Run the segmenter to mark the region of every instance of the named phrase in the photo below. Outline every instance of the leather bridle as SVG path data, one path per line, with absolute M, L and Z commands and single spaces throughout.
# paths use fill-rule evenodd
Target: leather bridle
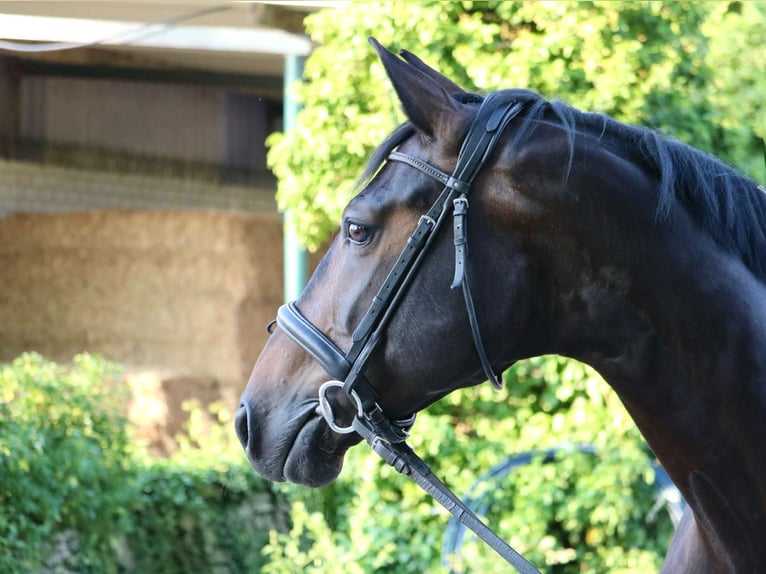
M 277 325 L 323 367 L 333 379 L 322 385 L 319 391 L 319 412 L 336 433 L 356 432 L 366 440 L 376 452 L 399 471 L 409 476 L 523 574 L 540 573 L 537 569 L 480 521 L 433 473 L 405 442 L 415 417 L 392 419 L 385 415 L 377 400 L 376 394 L 363 374 L 366 364 L 378 344 L 443 223 L 452 212 L 455 250 L 455 274 L 451 288 L 462 287 L 474 342 L 485 374 L 496 388 L 503 386 L 500 377 L 494 373 L 483 344 L 469 283 L 466 219 L 469 205 L 468 198 L 474 178 L 493 152 L 505 127 L 522 111 L 523 105 L 504 92 L 495 92 L 485 98 L 471 124 L 459 152 L 456 167 L 451 175 L 413 156 L 393 150 L 387 160 L 405 163 L 442 184 L 444 188 L 428 211 L 421 216 L 404 249 L 375 296 L 372 303 L 352 335 L 351 349 L 345 353 L 302 314 L 294 301 L 281 306 L 277 315 Z M 350 426 L 341 426 L 337 423 L 327 394 L 332 388 L 342 388 L 357 411 Z

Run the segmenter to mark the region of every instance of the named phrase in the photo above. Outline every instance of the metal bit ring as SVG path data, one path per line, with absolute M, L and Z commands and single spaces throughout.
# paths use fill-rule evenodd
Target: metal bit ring
M 343 382 L 336 380 L 331 380 L 322 384 L 318 391 L 319 406 L 318 411 L 322 416 L 333 431 L 340 434 L 348 434 L 355 432 L 352 425 L 344 427 L 338 425 L 335 421 L 335 416 L 327 395 L 328 390 L 332 388 L 343 388 Z M 352 390 L 348 396 L 355 404 L 357 411 L 357 417 L 362 418 L 364 413 L 361 401 L 356 391 Z

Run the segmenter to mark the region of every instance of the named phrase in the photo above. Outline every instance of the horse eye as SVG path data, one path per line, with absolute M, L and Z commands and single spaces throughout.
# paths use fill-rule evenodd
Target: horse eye
M 347 225 L 347 236 L 351 242 L 360 245 L 366 244 L 371 239 L 371 232 L 369 228 L 361 224 L 350 222 Z

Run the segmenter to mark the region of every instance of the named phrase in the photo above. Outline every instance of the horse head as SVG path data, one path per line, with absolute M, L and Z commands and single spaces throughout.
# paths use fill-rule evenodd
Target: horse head
M 391 149 L 450 174 L 456 164 L 461 143 L 481 102 L 407 52 L 401 59 L 374 43 L 409 121 L 394 132 L 372 157 L 366 184 L 344 209 L 339 233 L 293 308 L 342 351 L 352 347 L 354 334 L 422 216 L 443 190 L 444 183 L 400 161 L 386 161 Z M 382 411 L 390 418 L 407 418 L 457 388 L 477 384 L 486 379 L 474 342 L 461 290 L 452 288 L 455 263 L 453 239 L 448 229 L 440 229 L 398 304 L 363 372 Z M 235 427 L 254 467 L 265 477 L 316 486 L 331 482 L 340 471 L 345 451 L 361 439 L 356 433 L 334 433 L 317 410 L 319 387 L 332 376 L 284 332 L 279 323 L 258 359 L 242 398 Z M 476 258 L 471 264 L 472 292 L 489 362 L 498 373 L 520 357 L 538 353 L 534 334 L 544 328 L 540 307 L 544 290 L 522 244 L 509 239 L 498 198 L 508 194 L 504 167 L 493 159 L 483 165 L 473 184 L 469 233 Z M 327 393 L 338 423 L 347 424 L 354 416 L 357 407 L 341 393 Z M 523 201 L 518 208 L 520 221 L 535 207 Z M 508 338 L 509 331 L 525 335 Z

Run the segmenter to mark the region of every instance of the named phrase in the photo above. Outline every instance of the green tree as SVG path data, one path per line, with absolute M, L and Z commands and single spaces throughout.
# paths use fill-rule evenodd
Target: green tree
M 761 182 L 766 181 L 766 79 L 766 2 L 716 2 L 711 17 L 706 21 L 703 30 L 710 39 L 707 61 L 713 73 L 708 92 L 714 113 L 713 123 L 720 139 L 713 151 Z
M 46 546 L 55 536 L 69 530 L 83 533 L 80 543 L 82 571 L 109 571 L 108 560 L 102 561 L 97 550 L 109 545 L 112 533 L 125 524 L 124 506 L 129 499 L 127 485 L 128 465 L 124 454 L 129 448 L 129 437 L 117 407 L 126 395 L 114 385 L 107 389 L 107 381 L 114 380 L 118 367 L 94 356 L 80 355 L 74 358 L 72 368 L 66 369 L 32 352 L 19 357 L 10 365 L 0 365 L 0 516 L 0 570 L 4 572 L 40 572 Z M 92 381 L 104 382 L 97 387 Z
M 278 200 L 281 209 L 292 209 L 301 239 L 313 250 L 336 228 L 340 212 L 355 191 L 354 182 L 371 150 L 403 118 L 382 69 L 366 40 L 373 35 L 391 49 L 407 48 L 468 89 L 483 92 L 510 87 L 531 88 L 550 98 L 561 98 L 582 109 L 604 112 L 622 121 L 653 126 L 729 161 L 755 177 L 763 174 L 763 139 L 766 123 L 762 94 L 766 88 L 766 44 L 761 40 L 766 21 L 765 7 L 760 3 L 638 2 L 510 2 L 506 1 L 412 2 L 402 0 L 378 3 L 356 2 L 338 10 L 321 11 L 306 19 L 306 26 L 317 46 L 305 66 L 305 83 L 294 88 L 303 105 L 294 131 L 270 136 L 269 164 L 279 179 Z
M 69 366 L 59 365 L 35 353 L 25 353 L 9 364 L 0 364 L 0 573 L 9 574 L 68 572 L 108 574 L 120 572 L 150 572 L 160 574 L 195 572 L 257 573 L 263 561 L 259 553 L 268 538 L 267 526 L 282 523 L 282 513 L 267 483 L 255 474 L 245 459 L 226 412 L 218 406 L 205 411 L 191 403 L 186 433 L 178 437 L 181 448 L 166 460 L 150 456 L 137 441 L 124 414 L 128 394 L 124 383 L 119 383 L 119 366 L 89 354 L 76 355 Z

